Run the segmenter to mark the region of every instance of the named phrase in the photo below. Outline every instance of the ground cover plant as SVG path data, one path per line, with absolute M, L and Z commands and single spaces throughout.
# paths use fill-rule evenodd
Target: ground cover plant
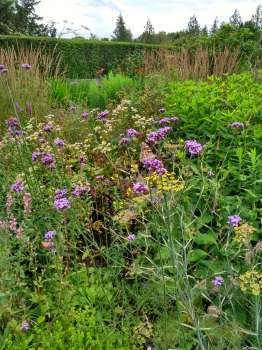
M 200 81 L 168 81 L 156 74 L 145 78 L 143 89 L 123 93 L 120 103 L 109 103 L 103 111 L 80 102 L 65 108 L 54 109 L 48 104 L 49 114 L 34 116 L 17 108 L 15 93 L 10 90 L 9 67 L 4 63 L 0 68 L 0 81 L 13 102 L 13 113 L 2 119 L 2 134 L 0 142 L 0 241 L 0 313 L 0 349 L 127 349 L 179 349 L 183 350 L 204 349 L 262 349 L 261 303 L 262 281 L 261 183 L 262 175 L 261 143 L 262 91 L 261 86 L 262 72 L 237 74 Z M 31 63 L 22 62 L 16 66 L 18 75 L 23 74 L 28 82 L 34 73 Z

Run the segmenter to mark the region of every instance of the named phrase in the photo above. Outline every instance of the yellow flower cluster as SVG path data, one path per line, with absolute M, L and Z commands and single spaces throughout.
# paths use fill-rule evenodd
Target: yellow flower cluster
M 245 293 L 250 293 L 256 296 L 260 295 L 262 291 L 262 273 L 255 270 L 250 270 L 252 271 L 247 271 L 247 272 L 241 275 L 240 275 L 239 279 L 240 289 Z
M 246 223 L 244 223 L 239 226 L 234 228 L 235 234 L 234 240 L 238 242 L 239 243 L 247 244 L 250 242 L 251 236 L 256 230 L 254 227 Z
M 176 179 L 174 174 L 168 172 L 162 175 L 160 175 L 154 172 L 150 176 L 146 177 L 146 180 L 150 183 L 148 184 L 152 184 L 157 188 L 158 192 L 168 191 L 172 191 L 177 192 L 182 191 L 184 188 L 184 183 Z

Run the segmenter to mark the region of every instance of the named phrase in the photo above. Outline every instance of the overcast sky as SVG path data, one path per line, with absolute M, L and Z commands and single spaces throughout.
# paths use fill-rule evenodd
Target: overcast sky
M 82 25 L 87 26 L 95 34 L 100 37 L 110 37 L 115 27 L 116 18 L 121 11 L 128 28 L 130 28 L 134 36 L 138 36 L 142 32 L 147 19 L 150 18 L 156 31 L 164 31 L 171 32 L 186 28 L 189 19 L 192 15 L 196 15 L 201 25 L 210 27 L 217 15 L 220 21 L 227 21 L 237 7 L 244 21 L 250 18 L 259 4 L 262 4 L 262 0 L 159 0 L 42 0 L 37 9 L 38 14 L 44 17 L 45 21 L 53 20 L 59 24 L 57 26 L 61 28 L 61 24 L 63 20 L 68 20 L 71 26 L 77 29 Z M 79 31 L 80 35 L 88 36 L 88 32 L 83 31 Z

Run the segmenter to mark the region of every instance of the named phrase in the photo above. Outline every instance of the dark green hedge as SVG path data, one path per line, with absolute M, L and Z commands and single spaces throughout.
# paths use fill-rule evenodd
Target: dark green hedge
M 65 67 L 67 78 L 93 78 L 97 69 L 102 68 L 115 69 L 128 55 L 140 52 L 146 48 L 151 49 L 160 47 L 156 45 L 148 45 L 137 43 L 129 43 L 98 41 L 91 41 L 83 39 L 62 39 L 39 37 L 0 36 L 0 47 L 13 47 L 18 48 L 20 47 L 37 48 L 41 47 L 48 52 L 55 52 L 61 55 L 63 69 Z

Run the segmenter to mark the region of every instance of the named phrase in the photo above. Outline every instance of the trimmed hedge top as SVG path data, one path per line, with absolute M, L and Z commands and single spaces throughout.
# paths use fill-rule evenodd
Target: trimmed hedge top
M 108 70 L 116 68 L 123 60 L 127 56 L 136 52 L 140 52 L 147 48 L 148 50 L 165 46 L 128 42 L 100 41 L 92 41 L 84 39 L 60 39 L 45 37 L 12 36 L 11 36 L 0 36 L 0 47 L 4 48 L 11 47 L 17 48 L 21 47 L 36 48 L 42 47 L 44 51 L 53 53 L 55 51 L 61 55 L 61 60 L 62 66 L 66 71 L 67 78 L 93 78 L 97 70 L 103 67 L 108 69 Z

